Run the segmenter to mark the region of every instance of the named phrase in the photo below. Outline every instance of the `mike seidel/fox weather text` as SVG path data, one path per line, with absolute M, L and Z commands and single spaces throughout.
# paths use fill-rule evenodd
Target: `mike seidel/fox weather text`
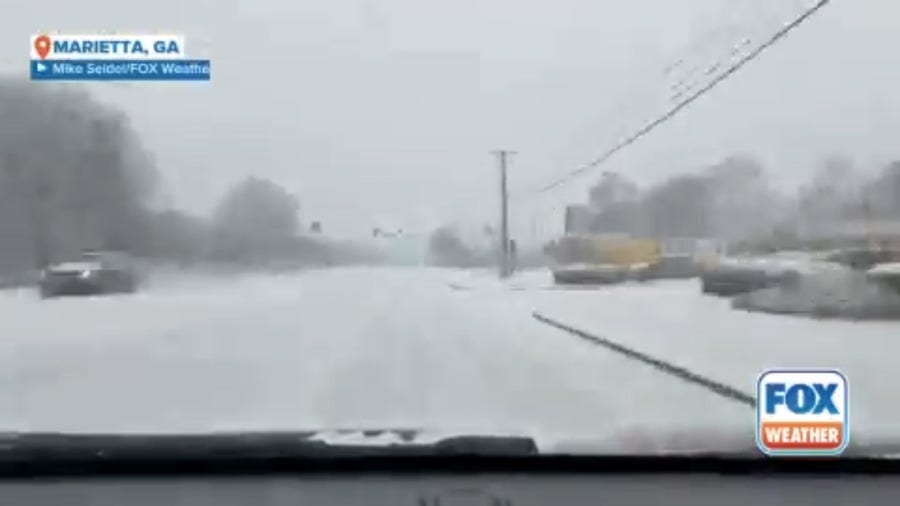
M 100 81 L 109 80 L 132 81 L 210 81 L 210 59 L 188 59 L 185 52 L 185 37 L 181 35 L 142 34 L 138 35 L 105 34 L 84 35 L 38 34 L 31 37 L 30 60 L 30 74 L 32 80 L 87 80 Z

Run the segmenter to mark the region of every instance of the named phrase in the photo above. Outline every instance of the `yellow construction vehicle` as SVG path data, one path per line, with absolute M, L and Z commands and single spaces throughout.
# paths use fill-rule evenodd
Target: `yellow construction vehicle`
M 660 257 L 660 242 L 656 240 L 615 235 L 569 234 L 548 245 L 546 251 L 553 260 L 552 270 L 556 281 L 560 283 L 611 283 L 647 276 Z

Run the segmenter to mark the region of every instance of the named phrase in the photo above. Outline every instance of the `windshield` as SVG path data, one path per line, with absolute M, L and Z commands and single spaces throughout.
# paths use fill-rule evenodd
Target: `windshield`
M 900 329 L 900 78 L 895 51 L 897 2 L 611 0 L 603 2 L 282 0 L 156 2 L 124 8 L 109 0 L 38 4 L 19 1 L 0 17 L 0 360 L 0 427 L 2 431 L 128 434 L 185 434 L 401 428 L 456 434 L 522 435 L 553 445 L 622 452 L 668 447 L 730 451 L 736 447 L 817 455 L 841 453 L 849 441 L 900 443 L 900 419 L 893 382 Z M 77 267 L 50 277 L 54 264 Z M 82 269 L 83 263 L 103 261 L 103 269 Z

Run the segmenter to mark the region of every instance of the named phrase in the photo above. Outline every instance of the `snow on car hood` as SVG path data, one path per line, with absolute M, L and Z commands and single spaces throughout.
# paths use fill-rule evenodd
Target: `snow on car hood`
M 88 270 L 96 270 L 100 269 L 100 264 L 95 262 L 65 262 L 49 267 L 48 270 L 52 272 L 80 272 Z
M 818 255 L 804 252 L 783 252 L 772 255 L 760 256 L 739 256 L 722 258 L 718 263 L 718 267 L 730 269 L 741 269 L 762 271 L 769 274 L 776 274 L 791 271 L 802 273 L 814 273 L 826 271 L 843 271 L 847 269 L 836 263 L 822 260 Z
M 535 442 L 539 455 L 627 455 L 631 456 L 698 455 L 714 455 L 748 457 L 764 457 L 757 446 L 752 426 L 743 427 L 699 426 L 690 428 L 630 427 L 610 432 L 580 435 L 552 433 L 534 430 L 457 428 L 426 428 L 420 427 L 398 428 L 357 428 L 309 430 L 299 432 L 305 441 L 319 441 L 332 445 L 385 447 L 396 446 L 426 445 L 457 437 L 528 437 Z M 847 450 L 846 455 L 862 455 L 880 458 L 900 458 L 900 446 L 894 439 L 856 438 L 856 442 Z M 257 437 L 265 437 L 265 433 L 256 433 Z
M 301 431 L 307 441 L 319 441 L 332 445 L 367 446 L 376 447 L 422 445 L 432 444 L 449 438 L 471 436 L 494 437 L 528 437 L 534 441 L 540 454 L 588 455 L 648 455 L 713 453 L 734 454 L 757 453 L 752 429 L 743 430 L 702 427 L 688 430 L 650 430 L 646 428 L 631 428 L 606 434 L 562 434 L 533 430 L 462 427 L 438 427 L 374 428 L 356 428 L 309 430 Z
M 896 262 L 894 263 L 885 263 L 877 265 L 867 271 L 867 274 L 874 276 L 896 276 L 900 275 L 900 262 Z

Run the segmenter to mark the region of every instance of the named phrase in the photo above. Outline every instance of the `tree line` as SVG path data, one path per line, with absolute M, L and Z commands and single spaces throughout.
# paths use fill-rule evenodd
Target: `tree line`
M 589 191 L 587 206 L 590 210 L 589 230 L 599 233 L 623 233 L 655 237 L 703 237 L 718 238 L 732 243 L 755 242 L 783 243 L 792 247 L 805 234 L 819 233 L 824 236 L 841 223 L 872 221 L 900 221 L 900 161 L 888 163 L 874 174 L 864 174 L 856 169 L 849 158 L 837 155 L 824 157 L 811 179 L 795 191 L 784 191 L 773 185 L 762 163 L 751 156 L 736 155 L 694 172 L 675 176 L 643 189 L 621 173 L 605 173 Z
M 572 206 L 573 226 L 581 232 L 660 238 L 716 238 L 730 244 L 734 250 L 765 251 L 793 248 L 832 247 L 842 243 L 827 238 L 846 223 L 861 225 L 858 234 L 866 234 L 865 222 L 894 222 L 900 231 L 900 161 L 891 161 L 873 173 L 863 173 L 847 156 L 833 155 L 824 157 L 808 181 L 791 192 L 774 185 L 763 164 L 753 156 L 738 154 L 694 171 L 675 175 L 655 184 L 642 187 L 622 173 L 606 172 L 589 189 L 586 202 Z M 453 226 L 443 226 L 435 230 L 430 237 L 429 252 L 431 264 L 456 267 L 488 267 L 497 263 L 496 245 L 487 251 L 468 244 Z M 537 252 L 528 251 L 521 255 L 523 264 L 538 266 L 545 260 Z
M 24 80 L 0 79 L 0 278 L 15 277 L 54 262 L 70 258 L 87 249 L 114 249 L 147 258 L 183 263 L 220 262 L 248 265 L 280 263 L 293 265 L 318 264 L 361 260 L 367 253 L 346 247 L 338 248 L 318 235 L 322 225 L 314 223 L 312 234 L 302 232 L 299 199 L 272 181 L 251 177 L 238 181 L 224 194 L 210 218 L 195 216 L 177 209 L 157 209 L 153 204 L 163 182 L 151 153 L 143 147 L 126 114 L 100 103 L 80 88 L 65 86 L 37 86 Z

